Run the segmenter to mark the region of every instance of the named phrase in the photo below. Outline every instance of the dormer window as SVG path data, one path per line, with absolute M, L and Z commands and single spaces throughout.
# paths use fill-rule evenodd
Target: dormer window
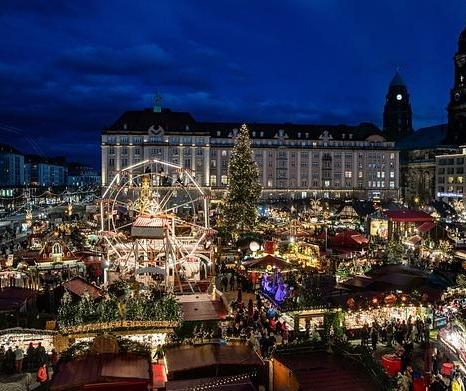
M 306 132 L 305 135 L 306 138 L 309 138 L 309 133 Z
M 342 139 L 345 139 L 346 138 L 346 134 L 344 132 L 342 135 Z
M 353 134 L 349 134 L 349 139 L 353 139 Z
M 252 137 L 256 137 L 256 133 L 254 130 L 252 133 Z
M 264 133 L 262 130 L 260 133 L 260 137 L 264 137 Z
M 60 244 L 59 243 L 55 243 L 52 247 L 52 254 L 62 254 L 62 248 Z
M 298 138 L 301 138 L 301 132 L 298 132 L 297 134 Z
M 217 137 L 220 137 L 221 135 L 221 131 L 217 131 Z

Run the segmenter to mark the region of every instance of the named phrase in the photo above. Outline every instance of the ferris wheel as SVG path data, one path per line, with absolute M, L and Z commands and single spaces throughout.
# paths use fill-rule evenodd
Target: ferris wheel
M 210 244 L 213 231 L 209 229 L 208 198 L 196 181 L 194 172 L 172 163 L 154 159 L 137 163 L 118 172 L 105 191 L 100 202 L 100 235 L 105 239 L 107 260 L 110 269 L 125 274 L 141 274 L 148 273 L 158 275 L 164 282 L 166 289 L 173 290 L 176 283 L 183 290 L 182 283 L 186 282 L 192 290 L 191 283 L 199 280 L 202 268 L 206 269 L 210 264 Z

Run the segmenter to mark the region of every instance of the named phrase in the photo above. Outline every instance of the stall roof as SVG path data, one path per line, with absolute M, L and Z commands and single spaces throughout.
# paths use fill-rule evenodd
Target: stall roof
M 111 390 L 111 383 L 128 383 L 128 390 L 131 390 L 131 383 L 145 383 L 149 384 L 150 378 L 149 362 L 146 357 L 139 355 L 127 353 L 120 353 L 118 354 L 108 354 L 88 355 L 82 358 L 77 358 L 67 362 L 60 364 L 59 369 L 54 375 L 50 389 L 53 391 L 76 389 L 92 384 L 108 384 L 110 388 L 101 388 Z
M 334 391 L 338 390 L 353 391 L 361 391 L 359 390 L 374 391 L 379 390 L 379 388 L 362 367 L 350 360 L 342 360 L 338 357 L 327 352 L 320 351 L 318 352 L 311 352 L 290 354 L 274 357 L 292 371 L 296 377 L 302 390 L 310 390 L 317 389 L 320 391 Z
M 262 366 L 263 362 L 255 352 L 248 345 L 229 345 L 207 344 L 199 346 L 185 346 L 167 349 L 166 354 L 166 360 L 168 373 L 181 372 L 200 368 L 223 365 L 250 366 Z
M 435 223 L 431 221 L 427 221 L 420 224 L 417 228 L 419 232 L 424 233 L 428 232 L 434 228 L 436 224 Z
M 219 377 L 203 378 L 195 379 L 171 381 L 167 382 L 165 386 L 166 391 L 182 391 L 196 389 L 201 389 L 202 387 L 206 387 L 206 389 L 214 389 L 213 387 L 218 387 L 216 389 L 220 389 L 223 391 L 254 391 L 257 389 L 249 379 L 233 381 L 230 380 L 230 377 L 226 376 Z M 216 384 L 222 384 L 217 386 Z
M 269 265 L 274 266 L 281 269 L 289 269 L 293 268 L 293 265 L 284 259 L 269 254 L 263 257 L 245 261 L 244 260 L 243 265 L 247 268 L 255 268 L 259 267 L 264 269 Z
M 390 220 L 398 222 L 431 222 L 434 220 L 432 216 L 422 211 L 412 210 L 387 210 L 383 212 Z
M 38 295 L 38 291 L 28 289 L 12 287 L 7 287 L 0 290 L 0 311 L 12 311 L 20 309 L 26 301 L 35 297 Z
M 368 239 L 358 232 L 354 230 L 345 230 L 340 232 L 333 237 L 329 237 L 331 244 L 341 246 L 363 246 L 369 243 Z
M 177 297 L 177 299 L 180 303 L 182 308 L 183 318 L 184 321 L 195 321 L 218 320 L 225 319 L 227 312 L 221 300 L 211 300 L 211 296 L 208 294 L 196 294 L 192 295 L 182 295 Z
M 80 276 L 77 276 L 68 281 L 63 283 L 63 287 L 68 291 L 73 294 L 77 296 L 82 297 L 85 292 L 88 292 L 89 294 L 94 300 L 102 297 L 102 291 L 95 285 L 88 282 Z

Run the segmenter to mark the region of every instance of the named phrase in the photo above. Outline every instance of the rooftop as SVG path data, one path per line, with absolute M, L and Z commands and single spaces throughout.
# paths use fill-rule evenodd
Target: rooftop
M 327 352 L 321 351 L 317 352 L 295 353 L 278 356 L 276 359 L 290 369 L 296 377 L 302 390 L 337 391 L 343 390 L 348 391 L 375 391 L 379 389 L 370 377 L 362 367 L 348 360 L 341 360 L 341 358 Z
M 239 129 L 243 123 L 239 122 L 197 122 L 189 112 L 177 112 L 165 109 L 158 113 L 150 109 L 137 111 L 126 111 L 111 125 L 103 130 L 103 134 L 125 134 L 129 133 L 157 135 L 164 131 L 172 133 L 190 135 L 194 134 L 203 135 L 208 135 L 219 138 L 226 138 L 231 137 L 233 129 Z M 327 130 L 330 139 L 347 140 L 365 140 L 369 137 L 375 135 L 383 138 L 383 134 L 377 126 L 371 123 L 361 123 L 357 125 L 348 125 L 340 124 L 336 125 L 320 124 L 265 123 L 246 122 L 249 130 L 253 137 L 266 139 L 277 138 L 280 130 L 283 131 L 281 137 L 295 139 L 306 139 L 317 140 Z

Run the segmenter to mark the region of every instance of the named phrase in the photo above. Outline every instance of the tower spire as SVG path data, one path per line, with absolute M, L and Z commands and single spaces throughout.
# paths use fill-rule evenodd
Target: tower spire
M 153 111 L 156 112 L 160 113 L 162 109 L 162 98 L 160 94 L 159 93 L 158 88 L 154 97 L 154 102 Z

